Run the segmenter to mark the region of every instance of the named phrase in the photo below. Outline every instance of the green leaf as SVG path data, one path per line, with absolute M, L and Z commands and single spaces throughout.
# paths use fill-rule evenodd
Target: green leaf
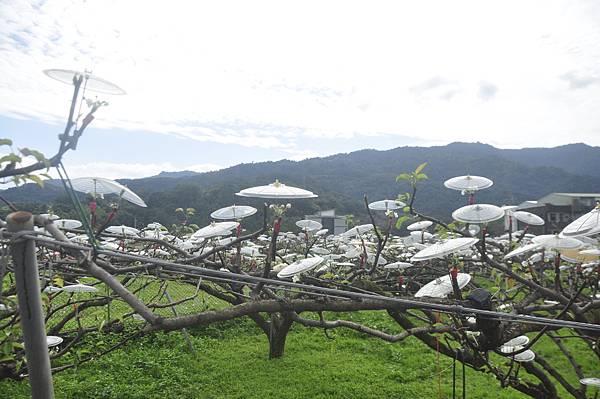
M 27 148 L 23 148 L 18 150 L 25 156 L 31 156 L 35 157 L 38 162 L 42 162 L 46 163 L 48 161 L 44 155 L 41 152 Z
M 44 182 L 39 176 L 33 175 L 25 175 L 24 178 L 30 180 L 35 183 L 39 186 L 43 188 L 44 186 Z
M 400 229 L 402 225 L 408 220 L 409 220 L 409 216 L 405 215 L 399 217 L 396 222 L 396 228 Z
M 410 180 L 411 176 L 410 174 L 406 173 L 402 173 L 396 177 L 396 180 L 397 182 L 403 180 Z
M 9 154 L 0 158 L 0 163 L 9 162 L 13 162 L 15 163 L 23 161 L 21 160 L 23 159 L 15 154 Z
M 13 144 L 12 140 L 8 139 L 0 139 L 0 146 L 3 145 L 11 146 Z
M 425 162 L 421 164 L 415 169 L 414 174 L 417 175 L 422 172 L 423 169 L 427 166 L 428 162 Z
M 16 349 L 24 349 L 24 344 L 20 342 L 13 342 L 12 345 L 13 348 Z
M 428 176 L 427 175 L 423 173 L 419 173 L 419 175 L 418 173 L 416 177 L 417 179 L 418 180 L 423 180 L 428 179 Z

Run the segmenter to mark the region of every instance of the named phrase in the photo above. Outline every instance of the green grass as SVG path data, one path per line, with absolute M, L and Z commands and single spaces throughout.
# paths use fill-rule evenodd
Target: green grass
M 74 369 L 54 374 L 56 398 L 376 398 L 437 398 L 440 388 L 442 397 L 451 397 L 452 381 L 452 359 L 437 355 L 414 337 L 393 345 L 349 330 L 340 329 L 328 333 L 333 339 L 327 338 L 322 330 L 305 328 L 295 323 L 288 337 L 285 354 L 281 359 L 269 360 L 267 338 L 249 319 L 245 318 L 189 330 L 197 355 L 189 353 L 181 332 L 153 334 L 129 343 L 121 349 Z M 467 398 L 519 398 L 524 396 L 512 389 L 502 389 L 494 377 L 467 368 Z M 402 331 L 384 312 L 355 312 L 340 314 L 325 314 L 328 319 L 345 318 L 393 333 Z M 543 338 L 533 349 L 562 371 L 570 370 L 568 363 L 549 339 Z M 568 344 L 576 358 L 583 364 L 586 375 L 593 376 L 597 364 L 581 340 L 569 340 Z M 5 381 L 0 381 L 0 398 L 29 398 L 28 381 Z M 225 306 L 222 302 L 201 294 L 198 298 L 177 307 L 182 314 Z M 88 335 L 82 349 L 94 351 L 107 348 L 122 336 L 95 333 Z M 193 295 L 196 287 L 172 282 L 169 291 L 175 301 Z M 105 316 L 106 308 L 87 309 L 82 316 L 83 325 L 97 325 Z M 131 311 L 126 304 L 116 300 L 111 307 L 113 316 Z M 158 292 L 158 282 L 146 288 L 140 295 L 147 300 Z M 74 352 L 56 361 L 54 366 L 71 362 L 76 358 Z M 571 382 L 577 382 L 574 373 L 564 373 Z M 67 299 L 56 297 L 55 306 Z M 126 325 L 139 323 L 128 317 Z M 560 387 L 559 397 L 569 397 Z M 459 377 L 457 381 L 458 396 L 462 384 Z M 158 311 L 170 316 L 170 308 Z M 502 364 L 498 356 L 492 355 L 497 364 Z M 519 377 L 529 378 L 522 369 Z M 462 374 L 458 363 L 457 375 Z
M 443 397 L 451 397 L 452 360 L 441 356 L 438 365 L 436 354 L 412 337 L 401 343 L 391 344 L 365 337 L 350 331 L 333 332 L 334 339 L 328 339 L 321 330 L 309 329 L 295 325 L 289 335 L 284 358 L 268 361 L 268 347 L 266 337 L 248 320 L 244 319 L 191 330 L 196 355 L 189 354 L 181 332 L 155 334 L 131 343 L 122 349 L 97 360 L 82 365 L 77 369 L 57 373 L 54 378 L 56 398 L 339 398 L 396 398 L 437 397 L 440 382 Z M 514 390 L 502 389 L 492 377 L 467 369 L 467 396 L 475 398 L 517 398 L 522 396 Z M 28 381 L 0 381 L 0 391 L 5 398 L 25 398 L 29 396 Z M 373 311 L 364 316 L 372 320 Z M 438 380 L 437 367 L 442 371 Z

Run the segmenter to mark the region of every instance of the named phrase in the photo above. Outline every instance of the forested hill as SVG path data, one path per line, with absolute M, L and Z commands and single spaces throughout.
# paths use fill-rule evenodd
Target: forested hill
M 146 209 L 127 208 L 127 213 L 135 216 L 139 222 L 154 221 L 169 223 L 173 220 L 173 210 L 178 207 L 193 207 L 198 210 L 197 223 L 207 222 L 210 211 L 234 203 L 260 204 L 256 201 L 237 197 L 233 194 L 243 188 L 271 183 L 277 178 L 283 183 L 308 189 L 320 195 L 318 199 L 297 201 L 295 217 L 321 209 L 335 208 L 341 214 L 348 213 L 364 217 L 362 200 L 364 193 L 372 200 L 395 198 L 397 194 L 409 190 L 405 183 L 396 183 L 395 178 L 399 173 L 412 170 L 422 162 L 428 162 L 425 172 L 430 178 L 420 186 L 417 198 L 418 209 L 448 220 L 452 210 L 465 204 L 465 199 L 458 192 L 446 189 L 442 182 L 451 177 L 467 174 L 486 176 L 494 181 L 494 186 L 478 194 L 478 201 L 499 204 L 516 204 L 525 200 L 537 199 L 550 192 L 600 192 L 600 147 L 591 147 L 580 143 L 552 148 L 535 148 L 515 150 L 505 150 L 482 144 L 453 143 L 446 146 L 428 147 L 401 147 L 385 151 L 365 150 L 296 162 L 290 161 L 265 162 L 239 165 L 213 172 L 203 173 L 186 172 L 165 173 L 149 178 L 120 181 L 143 197 L 150 207 Z M 18 203 L 33 202 L 52 203 L 63 193 L 59 185 L 47 184 L 43 190 L 32 185 L 4 191 L 3 197 Z

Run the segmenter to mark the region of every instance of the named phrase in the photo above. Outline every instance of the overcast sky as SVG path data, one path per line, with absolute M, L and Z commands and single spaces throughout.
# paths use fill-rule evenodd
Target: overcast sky
M 193 1 L 34 1 L 0 0 L 0 137 L 11 137 L 19 147 L 35 147 L 51 155 L 67 116 L 71 88 L 42 74 L 48 68 L 92 70 L 95 75 L 117 84 L 128 93 L 124 96 L 98 95 L 109 102 L 80 141 L 78 149 L 65 158 L 72 176 L 136 177 L 153 175 L 163 170 L 209 170 L 245 162 L 312 157 L 367 148 L 384 149 L 407 145 L 438 145 L 455 141 L 482 142 L 501 147 L 545 147 L 577 142 L 600 146 L 600 1 L 362 1 L 273 1 L 205 2 Z

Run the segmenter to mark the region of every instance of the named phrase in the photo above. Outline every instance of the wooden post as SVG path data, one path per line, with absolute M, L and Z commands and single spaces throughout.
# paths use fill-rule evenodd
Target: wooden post
M 17 238 L 11 245 L 11 251 L 15 273 L 18 303 L 30 384 L 31 388 L 31 397 L 35 399 L 54 399 L 53 384 L 42 307 L 35 243 L 33 240 L 25 240 Z M 31 213 L 19 211 L 9 214 L 6 220 L 9 232 L 15 233 L 33 230 L 33 217 Z

